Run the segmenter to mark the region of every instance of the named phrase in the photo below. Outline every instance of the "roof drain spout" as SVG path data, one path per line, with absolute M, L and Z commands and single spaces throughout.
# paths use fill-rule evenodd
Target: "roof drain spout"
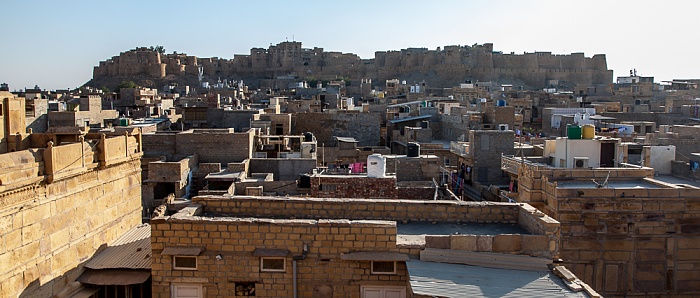
M 296 298 L 298 297 L 297 280 L 297 261 L 304 260 L 307 256 L 309 250 L 309 246 L 305 243 L 303 246 L 302 254 L 300 255 L 293 256 L 293 297 Z

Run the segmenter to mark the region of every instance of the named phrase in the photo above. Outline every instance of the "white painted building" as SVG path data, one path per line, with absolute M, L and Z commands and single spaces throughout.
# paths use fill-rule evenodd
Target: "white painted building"
M 619 152 L 620 139 L 610 138 L 580 139 L 569 139 L 565 137 L 561 137 L 554 140 L 545 142 L 545 152 L 552 160 L 552 165 L 556 167 L 575 168 L 585 168 L 616 167 L 619 165 L 618 150 Z

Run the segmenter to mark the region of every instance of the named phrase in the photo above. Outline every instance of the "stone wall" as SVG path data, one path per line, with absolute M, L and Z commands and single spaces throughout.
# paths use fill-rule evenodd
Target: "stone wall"
M 261 159 L 254 158 L 249 160 L 248 173 L 273 173 L 275 181 L 293 181 L 298 180 L 300 174 L 311 173 L 316 166 L 316 159 L 304 159 L 300 158 L 280 159 L 273 158 Z
M 376 113 L 300 113 L 292 115 L 292 135 L 300 135 L 306 132 L 313 132 L 317 140 L 319 148 L 323 144 L 327 146 L 333 146 L 333 136 L 346 137 L 353 137 L 359 142 L 357 146 L 374 146 L 379 145 L 381 120 L 381 115 Z
M 232 128 L 236 131 L 244 131 L 251 127 L 251 122 L 254 116 L 261 112 L 258 110 L 235 110 L 213 109 L 207 109 L 207 123 L 210 127 L 227 128 Z
M 57 179 L 50 183 L 40 182 L 44 177 L 36 176 L 39 181 L 13 190 L 4 190 L 0 195 L 0 244 L 0 263 L 4 265 L 0 271 L 0 297 L 49 297 L 59 292 L 66 286 L 74 281 L 82 271 L 82 265 L 97 252 L 99 248 L 121 236 L 127 230 L 141 222 L 140 164 L 137 157 L 128 161 L 108 165 L 107 167 L 74 171 L 73 175 Z M 37 158 L 39 168 L 43 167 L 44 161 Z
M 318 198 L 352 198 L 375 199 L 398 199 L 395 177 L 379 178 L 370 178 L 363 175 L 340 175 L 336 176 L 328 175 L 311 176 L 311 196 Z
M 233 162 L 239 162 L 252 157 L 254 135 L 252 130 L 245 132 L 235 132 L 230 129 L 196 129 L 175 133 L 156 133 L 143 135 L 144 143 L 143 147 L 145 155 L 150 157 L 165 156 L 168 161 L 176 161 L 191 155 L 197 154 L 200 162 L 225 164 Z
M 515 153 L 514 144 L 514 131 L 478 130 L 473 130 L 469 132 L 469 138 L 470 148 L 469 155 L 472 159 L 472 180 L 485 185 L 492 184 L 499 185 L 507 184 L 508 178 L 503 175 L 500 169 L 500 159 L 501 155 L 512 155 Z
M 528 210 L 525 214 L 520 213 L 521 204 L 512 203 L 451 201 L 416 201 L 412 200 L 360 199 L 293 198 L 261 197 L 238 197 L 233 198 L 209 196 L 199 196 L 192 199 L 193 203 L 203 205 L 205 209 L 218 214 L 234 214 L 240 217 L 257 217 L 313 219 L 325 218 L 330 219 L 340 219 L 347 218 L 367 220 L 417 221 L 422 222 L 472 222 L 495 223 L 513 223 L 526 222 L 525 218 L 529 218 L 540 223 L 542 228 L 536 228 L 536 225 L 528 224 L 521 225 L 532 234 L 554 233 L 550 228 L 552 224 L 559 226 L 557 222 L 546 216 L 535 216 L 534 211 Z

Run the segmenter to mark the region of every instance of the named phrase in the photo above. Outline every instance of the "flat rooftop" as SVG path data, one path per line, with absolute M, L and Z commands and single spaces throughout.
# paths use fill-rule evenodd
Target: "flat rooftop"
M 605 178 L 596 178 L 594 183 L 592 180 L 572 181 L 562 180 L 564 181 L 557 181 L 557 188 L 568 189 L 591 189 L 598 188 L 598 186 L 595 182 L 602 184 L 605 180 Z M 628 181 L 608 181 L 607 188 L 646 188 L 657 189 L 662 188 L 661 186 L 654 184 L 641 180 L 630 180 Z
M 434 224 L 427 222 L 411 222 L 405 223 L 397 222 L 397 243 L 415 245 L 420 245 L 425 244 L 425 236 L 432 235 L 490 235 L 513 234 L 531 234 L 521 227 L 517 224 L 501 223 L 448 223 L 438 222 Z
M 700 182 L 692 180 L 680 178 L 668 175 L 658 175 L 660 176 L 655 176 L 654 179 L 657 180 L 667 183 L 677 185 L 689 185 L 691 186 L 700 188 Z

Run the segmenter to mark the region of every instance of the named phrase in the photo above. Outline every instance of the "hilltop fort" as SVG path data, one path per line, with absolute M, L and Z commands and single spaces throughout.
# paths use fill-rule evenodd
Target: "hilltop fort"
M 316 79 L 335 79 L 342 77 L 351 80 L 367 78 L 383 81 L 387 79 L 398 78 L 418 81 L 423 80 L 436 87 L 446 87 L 469 81 L 494 81 L 512 83 L 528 88 L 537 89 L 552 85 L 552 82 L 584 85 L 607 84 L 612 82 L 612 70 L 608 70 L 605 54 L 597 54 L 592 57 L 585 57 L 583 53 L 557 55 L 550 52 L 538 52 L 519 54 L 494 51 L 492 44 L 465 46 L 446 46 L 432 51 L 425 48 L 410 48 L 397 51 L 377 51 L 373 59 L 362 59 L 354 53 L 327 52 L 322 48 L 302 48 L 302 42 L 287 41 L 266 48 L 252 48 L 249 55 L 234 55 L 233 59 L 213 58 L 201 58 L 180 53 L 162 54 L 152 49 L 141 47 L 120 54 L 100 63 L 94 68 L 93 79 L 87 85 L 96 87 L 103 86 L 115 86 L 125 77 L 145 86 L 160 86 L 164 83 L 196 84 L 200 71 L 203 77 L 211 79 L 245 79 L 254 85 L 260 80 L 281 78 Z

